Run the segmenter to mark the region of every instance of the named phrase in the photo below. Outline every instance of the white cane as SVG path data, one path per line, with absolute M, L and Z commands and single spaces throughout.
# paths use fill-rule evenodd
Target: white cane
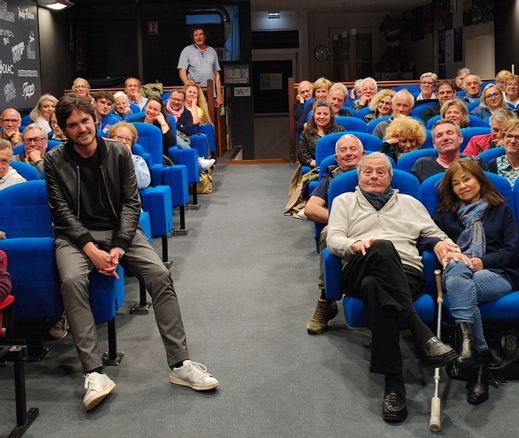
M 434 394 L 431 400 L 431 412 L 429 424 L 429 427 L 432 432 L 437 432 L 441 431 L 442 424 L 441 423 L 441 400 L 439 396 L 440 369 L 438 366 L 434 371 L 434 381 L 435 385 Z M 437 269 L 434 272 L 436 284 L 437 294 L 438 313 L 437 318 L 437 335 L 438 339 L 441 339 L 441 325 L 442 315 L 443 293 L 441 278 L 441 270 Z

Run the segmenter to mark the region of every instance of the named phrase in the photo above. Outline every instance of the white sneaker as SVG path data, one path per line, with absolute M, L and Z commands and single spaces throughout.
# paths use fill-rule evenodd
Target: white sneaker
M 49 329 L 49 333 L 53 338 L 58 339 L 64 338 L 68 334 L 69 328 L 69 327 L 66 316 L 63 314 L 56 324 L 52 327 Z
M 189 360 L 185 360 L 182 367 L 174 368 L 170 373 L 170 382 L 179 385 L 186 386 L 199 391 L 215 389 L 219 384 L 218 380 L 208 372 L 207 367 L 200 363 Z
M 199 166 L 202 171 L 205 171 L 210 169 L 214 164 L 216 160 L 212 159 L 207 159 L 200 157 L 198 159 Z
M 83 401 L 86 410 L 90 410 L 94 408 L 114 389 L 116 385 L 107 375 L 95 372 L 85 375 L 85 380 L 84 387 L 86 391 Z

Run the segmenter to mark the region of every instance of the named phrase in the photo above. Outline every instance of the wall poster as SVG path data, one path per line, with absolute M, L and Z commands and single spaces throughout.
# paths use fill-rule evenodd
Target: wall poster
M 33 108 L 36 104 L 41 93 L 39 41 L 37 6 L 32 0 L 0 0 L 0 108 L 13 107 L 21 110 Z

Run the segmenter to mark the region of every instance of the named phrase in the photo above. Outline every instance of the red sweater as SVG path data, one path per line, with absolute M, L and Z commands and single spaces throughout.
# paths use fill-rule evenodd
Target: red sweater
M 491 134 L 486 134 L 482 135 L 476 135 L 471 138 L 463 152 L 466 155 L 474 156 L 490 148 L 492 142 L 491 138 Z
M 0 301 L 3 301 L 9 294 L 11 290 L 12 286 L 11 282 L 11 278 L 8 272 L 4 271 L 3 266 L 4 262 L 4 258 L 2 253 L 0 253 Z

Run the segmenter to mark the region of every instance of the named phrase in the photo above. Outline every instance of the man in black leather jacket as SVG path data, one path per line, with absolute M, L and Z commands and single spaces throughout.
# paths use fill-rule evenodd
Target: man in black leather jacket
M 115 383 L 103 373 L 101 355 L 98 346 L 94 320 L 89 302 L 88 275 L 93 268 L 103 275 L 118 277 L 116 270 L 119 262 L 144 281 L 152 297 L 157 324 L 165 347 L 170 371 L 170 381 L 197 390 L 209 390 L 217 387 L 219 383 L 202 364 L 190 360 L 180 311 L 170 272 L 165 267 L 138 227 L 140 205 L 134 168 L 130 151 L 124 145 L 95 136 L 95 111 L 91 103 L 78 97 L 63 96 L 55 109 L 58 123 L 69 139 L 64 145 L 56 148 L 46 154 L 44 165 L 49 202 L 56 236 L 56 260 L 62 283 L 61 288 L 65 311 L 84 372 L 86 393 L 83 402 L 87 410 L 94 408 L 114 389 Z

